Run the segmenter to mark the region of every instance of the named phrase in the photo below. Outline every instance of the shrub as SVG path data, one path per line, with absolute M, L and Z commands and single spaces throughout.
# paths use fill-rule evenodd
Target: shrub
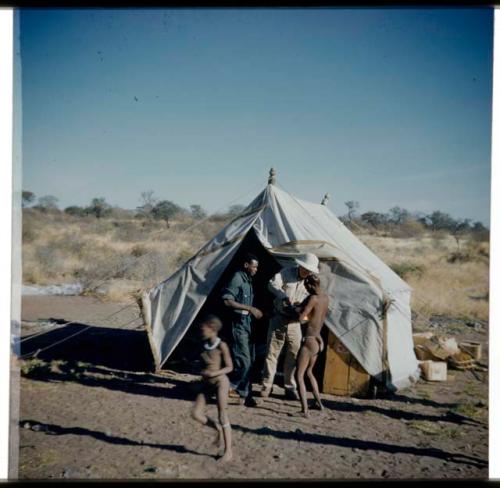
M 455 251 L 451 253 L 450 253 L 447 258 L 446 257 L 448 263 L 455 263 L 468 262 L 472 260 L 473 259 L 472 255 L 468 252 L 459 251 Z
M 417 237 L 421 237 L 424 233 L 426 229 L 424 225 L 420 222 L 416 220 L 406 220 L 395 229 L 394 235 L 398 237 L 406 238 Z
M 183 265 L 186 261 L 190 259 L 193 255 L 194 254 L 191 249 L 183 249 L 177 254 L 176 261 L 176 266 L 179 267 Z
M 136 222 L 132 221 L 117 221 L 112 224 L 115 226 L 114 231 L 113 239 L 121 241 L 130 242 L 134 242 L 142 240 L 145 238 L 145 232 L 140 224 Z
M 402 278 L 404 279 L 410 275 L 415 275 L 418 279 L 422 276 L 425 270 L 424 266 L 412 263 L 406 262 L 401 262 L 403 263 L 398 263 L 390 265 L 391 269 L 395 272 Z
M 58 262 L 58 258 L 56 250 L 51 246 L 44 245 L 36 248 L 35 253 L 35 257 L 42 270 L 49 276 L 53 275 Z
M 22 242 L 25 243 L 29 243 L 34 241 L 37 237 L 37 233 L 33 228 L 32 226 L 23 222 L 22 235 Z
M 142 256 L 148 253 L 148 252 L 147 248 L 143 245 L 138 244 L 138 245 L 133 246 L 131 250 L 131 254 L 132 256 L 137 258 Z

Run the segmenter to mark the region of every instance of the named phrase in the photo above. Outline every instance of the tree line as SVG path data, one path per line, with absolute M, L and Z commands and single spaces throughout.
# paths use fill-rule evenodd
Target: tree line
M 489 237 L 489 229 L 481 222 L 466 218 L 454 218 L 447 213 L 437 210 L 429 213 L 419 212 L 411 212 L 404 208 L 397 206 L 393 207 L 386 213 L 371 211 L 359 213 L 360 203 L 352 200 L 345 202 L 347 210 L 346 214 L 340 217 L 344 224 L 350 227 L 360 226 L 366 228 L 371 228 L 375 230 L 388 231 L 396 227 L 401 228 L 405 227 L 409 229 L 413 226 L 414 231 L 417 224 L 421 229 L 436 232 L 441 232 L 445 231 L 453 236 L 459 247 L 461 238 L 466 235 L 475 234 L 483 239 Z
M 235 217 L 243 211 L 246 206 L 240 205 L 232 205 L 223 214 L 214 214 L 209 216 L 206 210 L 199 204 L 193 204 L 185 208 L 170 200 L 157 198 L 152 190 L 141 192 L 139 199 L 140 203 L 135 209 L 127 210 L 111 205 L 102 197 L 93 198 L 87 206 L 72 205 L 60 210 L 59 201 L 55 196 L 49 195 L 38 197 L 31 191 L 22 191 L 22 202 L 23 208 L 29 207 L 42 212 L 61 212 L 78 217 L 93 216 L 98 219 L 107 217 L 120 212 L 132 217 L 159 220 L 164 220 L 168 228 L 172 219 L 181 216 L 187 216 L 199 221 L 208 217 L 221 220 Z M 466 234 L 476 233 L 485 235 L 489 232 L 482 222 L 464 218 L 454 218 L 447 213 L 437 210 L 429 213 L 413 212 L 398 206 L 393 207 L 386 213 L 373 211 L 359 212 L 359 202 L 352 200 L 345 202 L 347 213 L 339 218 L 344 224 L 352 228 L 359 226 L 368 229 L 391 231 L 390 229 L 407 227 L 417 223 L 425 230 L 434 231 L 445 231 L 454 236 L 458 244 L 461 237 Z
M 78 217 L 93 216 L 98 219 L 108 217 L 117 213 L 126 214 L 132 217 L 165 221 L 168 228 L 172 219 L 181 216 L 188 216 L 196 220 L 201 220 L 209 216 L 206 210 L 199 204 L 192 204 L 187 209 L 167 199 L 157 198 L 152 190 L 140 192 L 140 204 L 135 209 L 127 210 L 110 204 L 102 197 L 93 198 L 88 205 L 84 206 L 71 205 L 63 209 L 59 208 L 59 199 L 51 194 L 38 197 L 31 191 L 22 191 L 22 208 L 31 208 L 44 213 L 59 212 Z M 244 210 L 245 206 L 241 205 L 232 205 L 222 214 L 215 214 L 210 217 L 223 219 L 235 217 Z

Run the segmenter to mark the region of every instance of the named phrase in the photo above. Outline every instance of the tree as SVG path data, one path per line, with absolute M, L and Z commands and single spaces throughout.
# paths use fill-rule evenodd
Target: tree
M 443 230 L 451 230 L 455 223 L 454 219 L 448 214 L 440 211 L 435 211 L 430 214 L 426 216 L 424 221 L 427 226 L 431 228 L 432 231 Z
M 109 204 L 106 202 L 104 197 L 100 197 L 98 198 L 93 198 L 90 204 L 86 210 L 89 214 L 95 215 L 97 219 L 101 218 L 110 212 L 111 208 Z
M 191 214 L 194 219 L 199 220 L 200 220 L 206 217 L 206 215 L 207 215 L 205 211 L 200 205 L 196 204 L 192 204 L 190 207 Z
M 344 204 L 348 207 L 348 212 L 347 216 L 350 223 L 354 218 L 356 212 L 359 207 L 359 202 L 355 201 L 348 201 Z
M 30 191 L 22 191 L 22 207 L 25 207 L 32 203 L 35 199 L 36 197 L 34 193 Z
M 70 206 L 66 208 L 65 207 L 64 212 L 70 215 L 78 217 L 82 217 L 88 214 L 87 210 L 85 208 L 77 206 Z
M 50 195 L 46 195 L 39 198 L 38 199 L 38 203 L 36 207 L 34 207 L 44 212 L 51 210 L 58 210 L 58 200 L 59 199 L 54 196 Z
M 160 219 L 165 220 L 168 229 L 170 226 L 170 219 L 182 211 L 181 207 L 171 201 L 167 200 L 163 200 L 157 203 L 156 203 L 151 212 L 155 219 Z
M 480 242 L 483 241 L 488 241 L 489 239 L 489 232 L 488 228 L 483 225 L 481 221 L 477 221 L 472 224 L 471 229 L 473 239 Z
M 378 212 L 372 211 L 368 211 L 370 212 L 366 212 L 361 215 L 361 219 L 362 221 L 371 225 L 375 228 L 379 227 L 387 222 L 387 218 L 386 215 Z
M 451 234 L 452 234 L 456 241 L 458 250 L 460 253 L 460 240 L 466 233 L 470 231 L 471 228 L 470 223 L 470 219 L 459 219 L 454 221 L 450 229 Z
M 389 213 L 391 222 L 395 224 L 396 225 L 400 225 L 406 222 L 410 216 L 409 212 L 405 209 L 398 206 L 397 206 L 390 208 Z
M 154 190 L 148 190 L 141 192 L 141 199 L 142 205 L 138 206 L 137 209 L 140 215 L 149 218 L 153 217 L 152 212 L 154 207 L 158 201 L 154 196 Z
M 488 230 L 480 221 L 476 221 L 471 227 L 471 230 L 474 232 L 485 232 Z

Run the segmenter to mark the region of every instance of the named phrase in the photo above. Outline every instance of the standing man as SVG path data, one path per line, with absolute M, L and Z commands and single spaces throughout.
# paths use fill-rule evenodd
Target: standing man
M 244 401 L 246 406 L 256 406 L 256 402 L 252 395 L 250 380 L 251 367 L 254 359 L 254 345 L 251 338 L 251 328 L 252 318 L 259 320 L 264 314 L 252 304 L 254 296 L 252 282 L 252 277 L 257 273 L 259 261 L 253 254 L 246 254 L 243 263 L 243 268 L 235 273 L 228 284 L 223 290 L 222 297 L 225 305 L 231 309 L 231 317 L 232 353 L 234 361 L 234 367 L 229 396 L 238 397 Z
M 296 381 L 294 377 L 298 352 L 300 348 L 302 336 L 300 323 L 294 307 L 300 304 L 309 294 L 304 284 L 304 280 L 312 273 L 317 274 L 319 262 L 317 256 L 311 253 L 307 253 L 300 258 L 295 260 L 296 264 L 289 267 L 285 267 L 270 280 L 268 287 L 275 297 L 274 302 L 274 314 L 270 321 L 268 334 L 267 347 L 261 393 L 261 397 L 267 397 L 271 394 L 279 356 L 284 345 L 286 345 L 284 368 L 285 397 L 289 399 L 299 399 Z

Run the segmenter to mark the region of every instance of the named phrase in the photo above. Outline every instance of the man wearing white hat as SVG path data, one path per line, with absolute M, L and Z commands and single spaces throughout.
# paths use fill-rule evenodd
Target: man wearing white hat
M 300 347 L 302 337 L 300 324 L 292 307 L 301 303 L 309 295 L 303 283 L 305 278 L 312 273 L 318 274 L 319 261 L 317 256 L 311 253 L 307 253 L 295 259 L 294 265 L 284 268 L 270 280 L 268 287 L 275 297 L 274 302 L 274 314 L 270 321 L 267 342 L 267 350 L 262 383 L 261 396 L 266 398 L 271 394 L 279 356 L 284 345 L 286 345 L 284 364 L 284 374 L 285 396 L 292 399 L 298 399 L 297 386 L 294 376 L 295 372 L 297 355 Z

